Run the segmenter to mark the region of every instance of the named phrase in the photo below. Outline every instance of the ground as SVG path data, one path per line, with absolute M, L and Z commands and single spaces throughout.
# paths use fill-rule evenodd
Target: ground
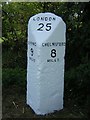
M 54 113 L 43 116 L 39 115 L 36 115 L 32 109 L 26 104 L 26 94 L 25 89 L 19 86 L 13 85 L 11 86 L 10 86 L 7 88 L 3 88 L 3 95 L 2 95 L 3 97 L 2 102 L 3 102 L 2 106 L 3 118 L 86 118 L 87 116 L 84 109 L 82 109 L 76 105 L 72 103 L 74 102 L 72 101 L 66 101 L 64 107 L 64 109 L 59 111 L 57 111 Z

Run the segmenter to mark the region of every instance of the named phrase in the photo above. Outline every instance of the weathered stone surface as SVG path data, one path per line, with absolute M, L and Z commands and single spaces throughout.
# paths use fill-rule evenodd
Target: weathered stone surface
M 42 115 L 54 112 L 54 110 L 58 110 L 63 109 L 63 103 L 64 83 L 64 64 L 65 48 L 66 38 L 65 34 L 66 30 L 66 26 L 62 19 L 54 14 L 50 13 L 40 13 L 30 18 L 28 25 L 28 48 L 27 57 L 28 61 L 27 66 L 27 104 L 31 106 L 31 107 L 35 112 L 36 114 L 40 114 Z

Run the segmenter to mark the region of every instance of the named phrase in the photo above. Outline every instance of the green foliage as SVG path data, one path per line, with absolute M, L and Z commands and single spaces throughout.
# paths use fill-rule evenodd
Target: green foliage
M 2 85 L 5 89 L 6 88 L 12 85 L 16 85 L 22 87 L 24 87 L 25 89 L 26 81 L 26 70 L 24 69 L 19 68 L 11 69 L 13 68 L 9 69 L 11 68 L 5 68 L 7 69 L 3 69 L 2 72 Z
M 62 17 L 66 24 L 67 28 L 66 37 L 67 37 L 66 48 L 66 58 L 65 56 L 66 64 L 66 68 L 68 71 L 71 67 L 73 68 L 79 65 L 80 64 L 86 64 L 90 59 L 89 60 L 90 52 L 90 39 L 89 34 L 90 36 L 90 30 L 88 29 L 90 26 L 90 3 L 83 3 L 73 2 L 69 3 L 53 2 L 30 2 L 22 2 L 18 3 L 13 2 L 8 4 L 4 3 L 2 5 L 2 23 L 3 27 L 2 27 L 3 43 L 3 50 L 4 54 L 6 51 L 12 51 L 8 54 L 16 54 L 14 55 L 18 57 L 13 57 L 11 61 L 11 56 L 9 57 L 8 55 L 8 59 L 10 59 L 11 63 L 14 63 L 14 65 L 9 64 L 9 63 L 10 62 L 4 62 L 3 67 L 9 67 L 7 66 L 13 67 L 17 66 L 18 68 L 18 64 L 22 63 L 23 64 L 19 67 L 24 66 L 23 62 L 20 62 L 21 60 L 24 61 L 25 65 L 25 69 L 26 67 L 26 61 L 27 43 L 27 27 L 29 18 L 34 15 L 40 12 L 51 12 L 56 14 L 57 15 Z M 18 60 L 19 58 L 20 60 L 20 61 Z M 16 66 L 15 64 L 16 62 Z
M 12 51 L 9 53 L 12 54 L 12 53 L 18 56 L 18 58 L 15 57 L 17 56 L 13 57 L 13 61 L 10 62 L 15 63 L 14 60 L 15 62 L 14 58 L 16 59 L 16 65 L 17 67 L 17 63 L 18 59 L 22 58 L 23 61 L 23 56 L 27 56 L 25 54 L 27 51 L 27 27 L 29 18 L 34 14 L 36 14 L 43 8 L 39 8 L 39 7 L 38 3 L 8 3 L 10 4 L 3 3 L 2 12 L 2 20 L 3 18 L 2 27 L 3 25 L 2 30 L 2 36 L 5 38 L 3 44 L 3 52 L 6 51 L 4 52 L 8 51 Z M 6 65 L 4 67 L 11 65 L 10 67 L 12 67 L 12 65 L 7 62 L 7 66 L 5 62 L 4 64 Z M 24 61 L 26 61 L 26 57 L 24 57 Z M 9 59 L 11 59 L 10 56 Z
M 65 73 L 65 96 L 69 99 L 73 99 L 77 102 L 76 103 L 80 105 L 80 104 L 82 105 L 86 104 L 88 95 L 90 93 L 88 93 L 90 82 L 89 80 L 90 76 L 90 63 L 86 63 L 88 64 L 82 64 L 77 67 L 70 70 Z
M 23 49 L 22 51 L 18 50 L 14 51 L 16 50 L 13 51 L 13 49 L 8 50 L 8 48 L 6 52 L 4 51 L 3 50 L 2 59 L 2 67 L 5 68 L 17 68 L 15 67 L 22 68 L 26 68 L 27 64 L 27 59 L 25 58 L 27 58 L 26 54 L 27 55 L 25 50 Z

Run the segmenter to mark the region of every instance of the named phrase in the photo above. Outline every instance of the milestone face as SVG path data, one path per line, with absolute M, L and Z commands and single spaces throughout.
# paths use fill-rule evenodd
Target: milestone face
M 55 110 L 59 110 L 63 108 L 63 98 L 64 78 L 64 66 L 65 46 L 66 39 L 65 34 L 66 28 L 65 24 L 61 18 L 51 13 L 40 13 L 30 18 L 28 26 L 28 50 L 27 54 L 28 58 L 27 73 L 27 104 L 29 104 L 35 112 L 37 114 L 45 114 L 53 112 Z
M 45 41 L 53 34 L 57 31 L 56 29 L 58 29 L 58 30 L 57 35 L 58 33 L 60 38 L 60 32 L 62 37 L 62 33 L 58 28 L 59 25 L 62 29 L 63 31 L 63 26 L 65 30 L 65 24 L 60 17 L 57 16 L 53 14 L 49 13 L 42 13 L 38 14 L 30 18 L 29 23 L 29 27 L 28 32 L 33 34 L 36 39 L 37 42 L 40 46 L 42 42 Z M 61 38 L 60 40 L 62 41 Z M 58 38 L 58 35 L 57 36 Z

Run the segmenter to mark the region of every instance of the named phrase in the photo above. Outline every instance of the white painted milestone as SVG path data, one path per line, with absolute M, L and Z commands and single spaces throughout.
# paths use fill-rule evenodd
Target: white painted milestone
M 64 63 L 65 52 L 66 34 L 65 36 L 66 30 L 66 26 L 64 22 L 61 17 L 54 15 L 56 14 L 48 13 L 40 13 L 30 18 L 28 25 L 28 43 L 27 60 L 28 58 L 27 65 L 27 103 L 34 111 L 37 114 L 43 115 L 54 112 L 54 111 L 63 109 L 64 81 L 64 67 L 65 61 Z

